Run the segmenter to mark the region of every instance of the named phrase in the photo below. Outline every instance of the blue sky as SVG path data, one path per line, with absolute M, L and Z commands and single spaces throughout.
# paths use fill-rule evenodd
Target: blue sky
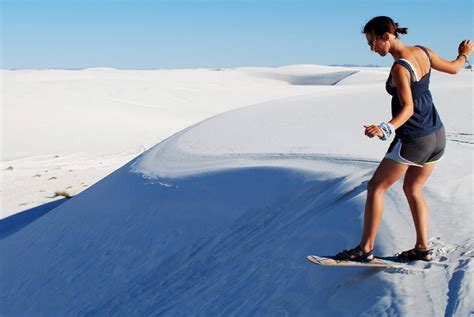
M 471 0 L 451 0 L 377 1 L 335 0 L 331 1 L 249 0 L 168 1 L 72 0 L 54 1 L 42 0 L 0 0 L 2 5 L 1 40 L 1 69 L 36 68 L 67 68 L 112 67 L 122 69 L 191 68 L 237 67 L 242 66 L 278 66 L 292 64 L 373 64 L 388 66 L 393 62 L 390 56 L 383 58 L 370 52 L 361 31 L 365 23 L 375 15 L 388 15 L 403 27 L 408 27 L 409 33 L 401 38 L 408 45 L 420 44 L 430 47 L 443 57 L 449 59 L 456 57 L 459 41 L 473 36 L 473 6 Z

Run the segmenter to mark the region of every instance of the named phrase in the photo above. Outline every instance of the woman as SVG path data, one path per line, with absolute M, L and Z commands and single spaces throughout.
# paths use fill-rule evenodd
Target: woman
M 380 16 L 372 19 L 365 26 L 363 32 L 367 39 L 370 49 L 383 57 L 390 53 L 395 60 L 386 83 L 386 90 L 392 97 L 392 119 L 379 125 L 365 125 L 365 135 L 372 139 L 376 135 L 382 140 L 387 140 L 394 133 L 395 137 L 383 159 L 368 184 L 363 233 L 360 244 L 355 248 L 339 252 L 335 257 L 340 260 L 369 261 L 374 258 L 373 253 L 374 243 L 378 227 L 382 217 L 384 193 L 404 174 L 403 189 L 410 207 L 416 230 L 416 242 L 413 249 L 401 252 L 397 257 L 401 260 L 419 260 L 430 261 L 431 257 L 428 242 L 429 211 L 422 193 L 423 186 L 435 167 L 435 162 L 441 159 L 445 148 L 445 130 L 433 102 L 429 88 L 431 68 L 451 74 L 458 73 L 463 67 L 474 47 L 470 40 L 465 40 L 459 45 L 457 58 L 452 61 L 443 60 L 430 49 L 420 46 L 410 46 L 403 44 L 399 38 L 399 34 L 407 34 L 407 28 L 400 28 L 390 17 Z

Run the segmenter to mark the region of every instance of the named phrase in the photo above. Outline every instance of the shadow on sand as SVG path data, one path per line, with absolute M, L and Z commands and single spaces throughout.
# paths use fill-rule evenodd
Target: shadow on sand
M 57 200 L 26 210 L 21 212 L 10 216 L 4 219 L 0 220 L 0 239 L 6 238 L 11 235 L 25 227 L 38 219 L 53 209 L 57 207 L 69 199 L 64 198 Z

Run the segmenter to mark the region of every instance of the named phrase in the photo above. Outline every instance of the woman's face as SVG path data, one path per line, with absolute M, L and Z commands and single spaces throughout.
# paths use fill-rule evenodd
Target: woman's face
M 376 36 L 375 34 L 371 33 L 366 33 L 365 36 L 366 36 L 367 42 L 371 50 L 372 51 L 379 54 L 381 56 L 385 56 L 388 52 L 390 47 L 389 42 L 387 38 L 387 33 L 385 33 L 381 36 Z

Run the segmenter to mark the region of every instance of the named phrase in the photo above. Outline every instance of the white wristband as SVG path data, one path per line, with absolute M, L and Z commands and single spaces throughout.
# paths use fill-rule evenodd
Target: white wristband
M 378 138 L 384 141 L 389 139 L 391 135 L 395 133 L 395 129 L 393 125 L 389 123 L 385 122 L 382 122 L 379 126 L 383 133 L 383 136 Z

